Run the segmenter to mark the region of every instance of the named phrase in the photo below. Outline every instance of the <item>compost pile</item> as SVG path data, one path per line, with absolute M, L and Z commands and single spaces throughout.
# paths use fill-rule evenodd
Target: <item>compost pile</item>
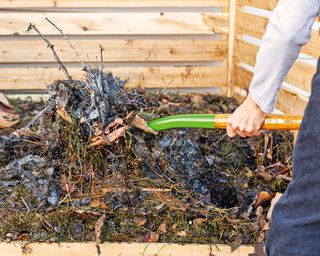
M 14 131 L 2 130 L 0 136 L 0 240 L 55 241 L 94 241 L 98 244 L 105 241 L 226 243 L 236 245 L 263 242 L 269 225 L 266 215 L 272 198 L 279 192 L 283 192 L 291 178 L 292 135 L 287 132 L 273 132 L 254 139 L 228 138 L 223 130 L 186 129 L 173 130 L 157 133 L 147 127 L 146 122 L 157 117 L 182 113 L 229 113 L 235 110 L 237 103 L 234 99 L 218 96 L 206 95 L 153 94 L 138 90 L 125 90 L 125 82 L 102 70 L 104 65 L 84 66 L 85 79 L 81 81 L 72 79 L 61 62 L 60 64 L 69 79 L 55 81 L 48 87 L 49 99 L 41 104 L 19 101 L 12 102 L 33 117 Z M 53 45 L 47 44 L 53 51 Z
M 228 139 L 223 130 L 181 129 L 162 132 L 157 135 L 145 128 L 145 121 L 161 116 L 180 113 L 220 112 L 231 112 L 237 107 L 236 101 L 225 97 L 206 95 L 149 94 L 141 92 L 124 90 L 125 82 L 99 69 L 93 69 L 87 66 L 85 70 L 86 77 L 84 81 L 67 80 L 55 82 L 49 86 L 49 97 L 43 109 L 25 126 L 9 134 L 0 136 L 0 236 L 4 240 L 57 241 L 111 241 L 229 243 L 238 244 L 263 242 L 268 225 L 265 215 L 275 192 L 283 191 L 290 180 L 292 141 L 292 134 L 285 132 L 267 133 L 259 139 Z

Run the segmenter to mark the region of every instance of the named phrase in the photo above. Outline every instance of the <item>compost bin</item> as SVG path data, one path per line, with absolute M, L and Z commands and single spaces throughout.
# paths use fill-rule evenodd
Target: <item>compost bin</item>
M 267 18 L 277 1 L 228 1 L 222 0 L 180 1 L 80 1 L 46 0 L 42 1 L 4 0 L 0 3 L 1 44 L 0 89 L 15 95 L 9 99 L 20 113 L 21 123 L 13 129 L 0 130 L 0 217 L 0 255 L 159 255 L 249 255 L 261 249 L 270 223 L 267 216 L 272 198 L 284 191 L 291 178 L 291 160 L 293 136 L 290 132 L 267 132 L 258 139 L 228 139 L 223 130 L 186 129 L 171 130 L 154 134 L 143 129 L 144 122 L 160 116 L 182 113 L 231 113 L 245 96 L 250 82 L 259 42 L 267 24 Z M 311 41 L 301 50 L 306 57 L 297 61 L 287 77 L 277 103 L 277 110 L 289 114 L 302 114 L 307 103 L 312 76 L 315 71 L 314 59 L 320 50 L 319 36 L 314 29 Z M 62 70 L 58 70 L 56 62 L 46 44 L 34 31 L 26 31 L 31 21 L 52 44 L 61 60 Z M 48 93 L 43 101 L 33 100 L 16 94 Z M 58 25 L 69 38 L 68 41 L 47 21 L 46 17 Z M 70 41 L 76 50 L 69 47 Z

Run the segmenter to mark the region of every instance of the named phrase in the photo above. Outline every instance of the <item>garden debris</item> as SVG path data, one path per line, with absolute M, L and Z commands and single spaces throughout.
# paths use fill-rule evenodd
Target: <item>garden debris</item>
M 264 137 L 253 139 L 237 138 L 233 140 L 223 136 L 226 131 L 194 129 L 169 130 L 155 136 L 135 127 L 133 120 L 138 116 L 145 121 L 174 113 L 203 112 L 203 105 L 191 105 L 191 95 L 163 94 L 158 100 L 166 99 L 165 107 L 154 101 L 156 94 L 137 95 L 135 91 L 117 91 L 115 83 L 123 84 L 109 73 L 101 76 L 109 79 L 112 90 L 120 94 L 120 99 L 109 98 L 108 94 L 99 96 L 107 102 L 113 101 L 118 110 L 111 109 L 101 114 L 101 102 L 89 113 L 86 108 L 94 105 L 91 101 L 93 91 L 87 82 L 56 81 L 50 87 L 50 96 L 43 111 L 38 110 L 27 129 L 21 127 L 20 131 L 0 137 L 0 183 L 0 213 L 6 221 L 6 227 L 0 235 L 5 239 L 7 233 L 19 232 L 11 240 L 28 233 L 29 240 L 44 239 L 50 235 L 52 241 L 95 241 L 99 243 L 106 241 L 143 241 L 215 243 L 254 243 L 264 239 L 267 227 L 265 212 L 249 211 L 250 207 L 269 207 L 267 199 L 262 203 L 255 200 L 260 196 L 284 191 L 288 182 L 280 175 L 289 175 L 291 163 L 287 160 L 292 153 L 291 134 L 284 132 L 273 132 L 272 139 L 276 141 L 272 159 L 264 158 L 262 163 L 259 154 L 264 151 Z M 221 105 L 236 107 L 233 100 L 220 96 L 202 95 L 206 110 L 213 112 L 221 112 Z M 71 124 L 57 113 L 56 102 L 66 101 L 64 109 L 72 119 Z M 25 216 L 25 221 L 17 228 L 17 212 L 7 209 L 19 209 L 19 216 Z M 272 179 L 261 179 L 261 173 L 268 173 Z M 31 227 L 29 223 L 39 223 L 39 228 Z M 137 99 L 136 107 L 131 106 L 133 99 Z M 104 214 L 106 220 L 97 222 Z M 131 100 L 123 103 L 128 96 Z M 91 145 L 98 140 L 100 144 Z M 108 86 L 104 90 L 110 92 Z M 28 113 L 33 113 L 32 107 Z
M 19 116 L 16 112 L 3 93 L 0 93 L 0 129 L 3 128 L 7 128 L 16 125 L 18 122 L 19 124 Z
M 159 234 L 155 233 L 156 232 L 152 232 L 149 234 L 148 243 L 155 243 L 159 241 Z
M 272 194 L 269 194 L 269 193 L 265 191 L 262 191 L 258 194 L 255 204 L 256 209 L 258 206 L 262 206 L 266 203 L 271 201 L 274 197 L 276 195 Z
M 252 244 L 263 241 L 268 228 L 266 216 L 269 198 L 262 200 L 261 195 L 271 195 L 285 190 L 291 176 L 292 134 L 288 132 L 273 132 L 255 139 L 228 138 L 223 130 L 182 129 L 156 133 L 146 128 L 146 122 L 155 118 L 174 114 L 195 113 L 229 113 L 235 110 L 237 103 L 234 99 L 207 94 L 195 96 L 182 94 L 150 93 L 125 88 L 126 82 L 105 71 L 102 63 L 95 66 L 83 65 L 84 81 L 73 80 L 65 66 L 59 63 L 68 78 L 55 81 L 48 87 L 49 99 L 41 105 L 43 109 L 27 107 L 30 102 L 18 100 L 13 105 L 18 106 L 22 104 L 28 114 L 28 123 L 20 124 L 17 131 L 10 133 L 9 129 L 3 129 L 0 134 L 0 239 L 13 240 L 23 237 L 31 241 L 96 241 L 100 253 L 99 243 L 107 241 L 126 242 L 159 242 Z M 54 45 L 45 39 L 52 51 Z M 260 202 L 254 200 L 260 195 Z M 36 30 L 33 24 L 29 27 Z
M 158 135 L 158 132 L 155 131 L 148 126 L 146 121 L 142 118 L 139 116 L 137 114 L 133 120 L 132 125 L 137 128 L 148 133 L 155 134 L 153 135 Z
M 274 208 L 276 204 L 283 195 L 282 193 L 277 192 L 274 198 L 272 199 L 271 204 L 271 205 L 267 214 L 267 219 L 270 220 L 272 219 L 272 213 Z
M 103 214 L 98 220 L 95 225 L 96 244 L 98 253 L 99 256 L 101 253 L 100 248 L 99 246 L 101 242 L 101 234 L 103 226 L 107 216 L 105 215 L 107 214 Z

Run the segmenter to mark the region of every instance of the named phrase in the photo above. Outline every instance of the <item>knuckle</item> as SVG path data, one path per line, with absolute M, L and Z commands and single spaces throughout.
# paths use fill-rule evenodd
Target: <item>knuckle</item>
M 244 125 L 239 125 L 239 129 L 241 132 L 245 132 L 246 130 L 246 126 Z
M 255 132 L 255 128 L 251 126 L 249 126 L 246 130 L 247 132 L 251 134 L 251 133 Z

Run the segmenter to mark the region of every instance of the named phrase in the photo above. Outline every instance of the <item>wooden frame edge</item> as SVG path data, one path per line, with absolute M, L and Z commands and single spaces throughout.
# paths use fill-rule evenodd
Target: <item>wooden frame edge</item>
M 101 253 L 100 256 L 142 256 L 140 255 L 149 256 L 154 255 L 161 256 L 206 256 L 210 255 L 221 256 L 248 256 L 254 252 L 254 247 L 250 246 L 241 246 L 235 249 L 227 245 L 210 245 L 188 244 L 184 245 L 160 243 L 105 243 L 100 245 L 99 245 Z M 64 256 L 88 256 L 99 255 L 97 249 L 96 243 L 92 242 L 88 243 L 28 243 L 20 243 L 17 242 L 13 243 L 0 243 L 0 256 L 57 256 L 55 255 Z

